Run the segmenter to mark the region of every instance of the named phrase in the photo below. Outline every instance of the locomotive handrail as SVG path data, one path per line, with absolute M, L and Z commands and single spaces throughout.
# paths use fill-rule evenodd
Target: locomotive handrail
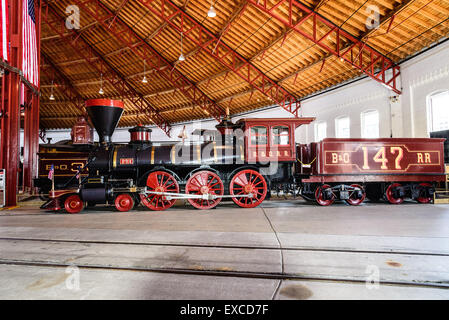
M 64 185 L 62 188 L 66 188 L 78 174 L 81 174 L 81 170 L 85 170 L 83 169 L 88 168 L 91 163 L 96 160 L 96 157 L 93 157 L 83 168 L 78 170 Z M 84 177 L 81 181 L 81 185 L 84 182 L 87 177 Z
M 305 164 L 300 160 L 297 158 L 297 161 L 301 163 L 301 165 L 306 166 L 310 166 L 316 161 L 317 157 L 315 157 L 310 163 L 306 164 Z

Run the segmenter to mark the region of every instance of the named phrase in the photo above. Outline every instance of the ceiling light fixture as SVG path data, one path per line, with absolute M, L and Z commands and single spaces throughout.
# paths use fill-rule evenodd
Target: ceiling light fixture
M 55 98 L 53 94 L 53 91 L 54 83 L 52 79 L 51 94 L 49 98 L 49 100 L 54 101 L 55 99 Z
M 181 51 L 180 55 L 178 59 L 180 61 L 184 61 L 185 59 L 184 55 L 183 54 L 183 34 L 181 31 Z
M 213 0 L 211 0 L 211 6 L 208 12 L 208 17 L 211 17 L 212 18 L 216 16 L 216 12 L 213 6 Z
M 102 76 L 102 72 L 101 75 L 101 83 L 99 91 L 99 94 L 102 95 L 104 94 L 104 91 L 102 87 L 103 83 Z
M 146 60 L 144 60 L 144 75 L 142 81 L 142 83 L 147 83 L 148 81 L 146 77 Z

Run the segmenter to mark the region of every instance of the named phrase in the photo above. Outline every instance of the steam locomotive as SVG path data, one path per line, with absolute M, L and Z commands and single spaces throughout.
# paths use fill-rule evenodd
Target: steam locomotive
M 274 192 L 297 195 L 326 207 L 338 199 L 344 200 L 351 205 L 359 205 L 367 198 L 376 201 L 384 198 L 392 204 L 402 203 L 407 196 L 425 204 L 432 200 L 435 184 L 445 180 L 443 152 L 443 139 L 325 139 L 319 143 L 295 144 L 295 131 L 299 126 L 311 123 L 315 118 L 272 118 L 268 119 L 246 118 L 234 123 L 226 116 L 211 132 L 201 132 L 204 140 L 200 143 L 175 143 L 159 145 L 151 141 L 151 129 L 141 126 L 130 129 L 130 141 L 126 144 L 114 144 L 110 139 L 123 112 L 123 102 L 114 100 L 96 99 L 86 101 L 87 112 L 100 138 L 100 142 L 95 144 L 86 143 L 85 150 L 89 150 L 85 164 L 70 178 L 72 187 L 51 190 L 49 199 L 41 208 L 56 211 L 64 209 L 70 213 L 78 213 L 86 206 L 98 204 L 114 204 L 118 211 L 127 212 L 140 203 L 152 210 L 165 210 L 173 206 L 177 199 L 185 199 L 196 209 L 213 209 L 224 199 L 229 199 L 242 208 L 252 208 L 258 206 Z

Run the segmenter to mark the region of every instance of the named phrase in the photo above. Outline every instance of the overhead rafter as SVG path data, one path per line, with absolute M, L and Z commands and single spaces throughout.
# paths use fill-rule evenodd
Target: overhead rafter
M 41 56 L 42 60 L 40 70 L 43 73 L 49 78 L 53 79 L 55 83 L 54 86 L 56 88 L 64 95 L 73 106 L 81 111 L 83 115 L 87 113 L 86 112 L 84 106 L 85 101 L 80 94 L 75 88 L 69 79 L 65 75 L 53 62 L 45 53 L 41 51 Z M 45 65 L 42 63 L 44 61 Z
M 372 33 L 376 32 L 380 27 L 382 25 L 387 21 L 390 21 L 390 24 L 387 30 L 387 34 L 391 27 L 391 23 L 395 22 L 394 21 L 394 17 L 397 15 L 411 4 L 417 0 L 404 0 L 402 3 L 393 9 L 380 19 L 379 24 L 379 28 L 374 28 L 367 31 L 359 38 L 362 39 L 366 39 L 370 37 Z
M 125 22 L 119 17 L 117 12 L 115 13 L 99 0 L 73 0 L 73 3 L 79 6 L 82 11 L 90 15 L 96 21 L 110 34 L 123 45 L 129 48 L 136 56 L 145 61 L 152 68 L 156 70 L 165 79 L 174 85 L 182 93 L 188 98 L 196 103 L 214 117 L 218 121 L 226 115 L 225 110 L 220 107 L 193 83 L 186 77 L 140 36 Z M 137 44 L 135 40 L 138 40 Z
M 261 71 L 250 62 L 226 44 L 214 34 L 176 5 L 169 0 L 136 0 L 142 5 L 147 8 L 153 13 L 166 22 L 178 32 L 183 34 L 183 35 L 225 66 L 280 106 L 297 117 L 300 105 L 296 98 L 284 88 L 277 83 Z
M 403 10 L 416 0 L 406 0 L 380 18 L 379 24 L 379 28 L 375 29 L 370 29 L 363 33 L 359 38 L 367 41 L 372 34 L 379 30 L 382 25 L 389 21 L 391 22 L 395 15 L 399 14 Z M 305 71 L 319 64 L 323 65 L 328 58 L 332 56 L 332 54 L 328 53 L 320 59 L 309 64 L 301 67 L 299 69 L 292 73 L 279 80 L 279 82 L 283 82 L 291 78 L 296 76 L 300 73 Z M 294 31 L 293 28 L 289 30 Z
M 248 1 L 244 0 L 236 7 L 229 18 L 224 25 L 224 26 L 220 31 L 218 37 L 219 41 L 221 41 L 221 39 L 228 31 L 232 26 L 232 25 L 236 19 L 237 19 L 243 14 L 246 9 L 248 5 Z
M 49 4 L 48 0 L 43 0 L 42 9 L 42 18 L 53 32 L 58 33 L 63 40 L 81 57 L 100 74 L 119 92 L 122 97 L 127 99 L 142 112 L 148 115 L 151 120 L 169 136 L 171 127 L 164 117 L 160 115 L 158 111 L 139 93 L 133 87 L 121 74 L 117 71 L 79 34 L 73 28 L 68 36 L 63 34 L 67 31 L 64 18 L 59 15 Z M 49 15 L 50 11 L 57 20 L 50 19 Z M 94 56 L 98 59 L 93 60 Z
M 393 61 L 333 23 L 302 3 L 296 0 L 281 0 L 274 3 L 266 0 L 247 0 L 253 5 L 299 33 L 330 53 L 349 63 L 363 72 L 375 80 L 385 85 L 395 92 L 400 94 L 398 79 L 400 75 L 400 67 L 393 62 Z M 327 32 L 323 36 L 319 36 L 317 30 L 326 28 Z M 303 26 L 307 23 L 312 25 L 312 30 L 308 30 Z M 331 40 L 335 38 L 335 42 Z

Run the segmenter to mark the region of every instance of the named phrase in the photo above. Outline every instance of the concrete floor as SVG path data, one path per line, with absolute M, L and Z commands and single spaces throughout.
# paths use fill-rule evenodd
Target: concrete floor
M 359 207 L 336 204 L 330 207 L 320 207 L 297 200 L 269 201 L 255 209 L 241 209 L 230 203 L 224 203 L 214 210 L 200 211 L 181 205 L 164 212 L 150 212 L 143 208 L 129 213 L 120 213 L 108 208 L 96 208 L 77 215 L 46 213 L 27 203 L 17 209 L 0 211 L 0 298 L 7 299 L 449 299 L 449 205 L 421 205 L 410 202 L 399 206 L 367 203 Z

